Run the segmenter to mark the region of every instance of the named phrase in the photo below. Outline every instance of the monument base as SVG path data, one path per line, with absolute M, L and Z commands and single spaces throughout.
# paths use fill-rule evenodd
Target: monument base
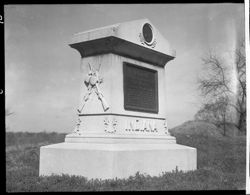
M 148 174 L 152 176 L 158 176 L 163 172 L 171 171 L 176 169 L 186 171 L 191 170 L 195 170 L 197 166 L 197 161 L 196 163 L 197 156 L 196 149 L 171 142 L 163 144 L 162 142 L 149 144 L 150 140 L 146 141 L 144 140 L 145 143 L 139 141 L 139 143 L 134 142 L 122 143 L 123 144 L 112 142 L 114 143 L 74 142 L 67 142 L 40 147 L 40 166 L 39 175 L 48 176 L 54 174 L 59 175 L 64 174 L 85 176 L 89 179 L 94 178 L 104 179 L 121 178 L 127 178 L 134 175 L 137 172 Z

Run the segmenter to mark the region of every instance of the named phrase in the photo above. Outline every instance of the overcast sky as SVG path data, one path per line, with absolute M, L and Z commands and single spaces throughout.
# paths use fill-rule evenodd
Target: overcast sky
M 8 131 L 42 131 L 71 132 L 74 128 L 76 120 L 76 112 L 79 102 L 81 80 L 80 65 L 80 54 L 68 46 L 69 39 L 75 33 L 117 23 L 139 19 L 148 18 L 153 24 L 170 43 L 176 51 L 176 58 L 166 65 L 167 101 L 168 124 L 170 128 L 178 125 L 188 120 L 192 120 L 194 115 L 200 107 L 201 102 L 196 84 L 197 78 L 201 71 L 202 63 L 201 59 L 211 48 L 223 55 L 235 47 L 236 40 L 243 36 L 244 28 L 244 4 L 162 4 L 100 5 L 5 5 L 5 67 L 6 107 L 15 113 L 7 117 Z

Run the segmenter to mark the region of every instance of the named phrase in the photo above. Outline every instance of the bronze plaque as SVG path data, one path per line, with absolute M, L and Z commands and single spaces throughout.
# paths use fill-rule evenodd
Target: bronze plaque
M 158 78 L 157 71 L 125 62 L 123 64 L 124 90 L 124 106 L 125 110 L 139 111 L 144 112 L 154 113 L 158 113 Z

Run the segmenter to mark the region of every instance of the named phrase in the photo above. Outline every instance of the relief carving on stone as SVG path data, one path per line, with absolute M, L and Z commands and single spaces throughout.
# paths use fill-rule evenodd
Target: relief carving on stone
M 170 135 L 167 123 L 167 120 L 165 120 L 164 123 L 164 130 L 165 134 Z
M 149 45 L 149 43 L 148 45 L 144 38 L 142 34 L 143 33 L 139 33 L 139 38 L 142 45 L 146 45 L 151 47 L 154 48 L 155 47 L 157 42 L 156 43 L 156 39 L 155 38 L 153 42 L 152 43 L 152 44 Z
M 125 130 L 127 131 L 144 132 L 158 132 L 158 131 L 156 127 L 155 121 L 140 120 L 136 119 L 137 120 L 128 120 L 127 122 L 127 126 Z
M 108 133 L 115 133 L 117 130 L 117 125 L 118 123 L 116 119 L 114 118 L 111 123 L 110 120 L 107 118 L 105 118 L 104 121 L 104 131 Z
M 80 117 L 78 117 L 77 123 L 75 128 L 73 132 L 75 134 L 81 135 L 80 127 L 82 120 L 81 122 Z
M 86 103 L 89 99 L 91 94 L 94 92 L 95 92 L 99 100 L 101 101 L 104 112 L 108 110 L 109 108 L 109 106 L 104 97 L 101 91 L 100 90 L 99 86 L 102 82 L 103 84 L 103 78 L 100 77 L 99 73 L 101 65 L 100 63 L 98 70 L 93 69 L 89 63 L 88 62 L 89 68 L 89 72 L 84 82 L 88 90 L 84 97 L 83 98 L 79 107 L 78 112 L 81 113 Z

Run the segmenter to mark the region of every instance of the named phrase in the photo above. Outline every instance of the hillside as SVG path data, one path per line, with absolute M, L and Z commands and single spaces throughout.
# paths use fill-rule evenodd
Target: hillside
M 187 121 L 180 125 L 173 128 L 169 130 L 172 135 L 178 134 L 195 135 L 199 135 L 217 137 L 221 137 L 222 135 L 220 132 L 222 131 L 213 124 L 203 121 Z
M 184 122 L 184 123 L 169 130 L 171 134 L 175 135 L 176 134 L 198 135 L 210 136 L 215 137 L 224 137 L 223 134 L 223 129 L 217 127 L 213 124 L 205 121 L 201 121 L 195 120 L 194 121 L 190 121 Z M 233 123 L 230 123 L 226 124 L 226 132 L 225 132 L 227 137 L 232 137 L 245 136 L 245 133 L 238 130 Z

